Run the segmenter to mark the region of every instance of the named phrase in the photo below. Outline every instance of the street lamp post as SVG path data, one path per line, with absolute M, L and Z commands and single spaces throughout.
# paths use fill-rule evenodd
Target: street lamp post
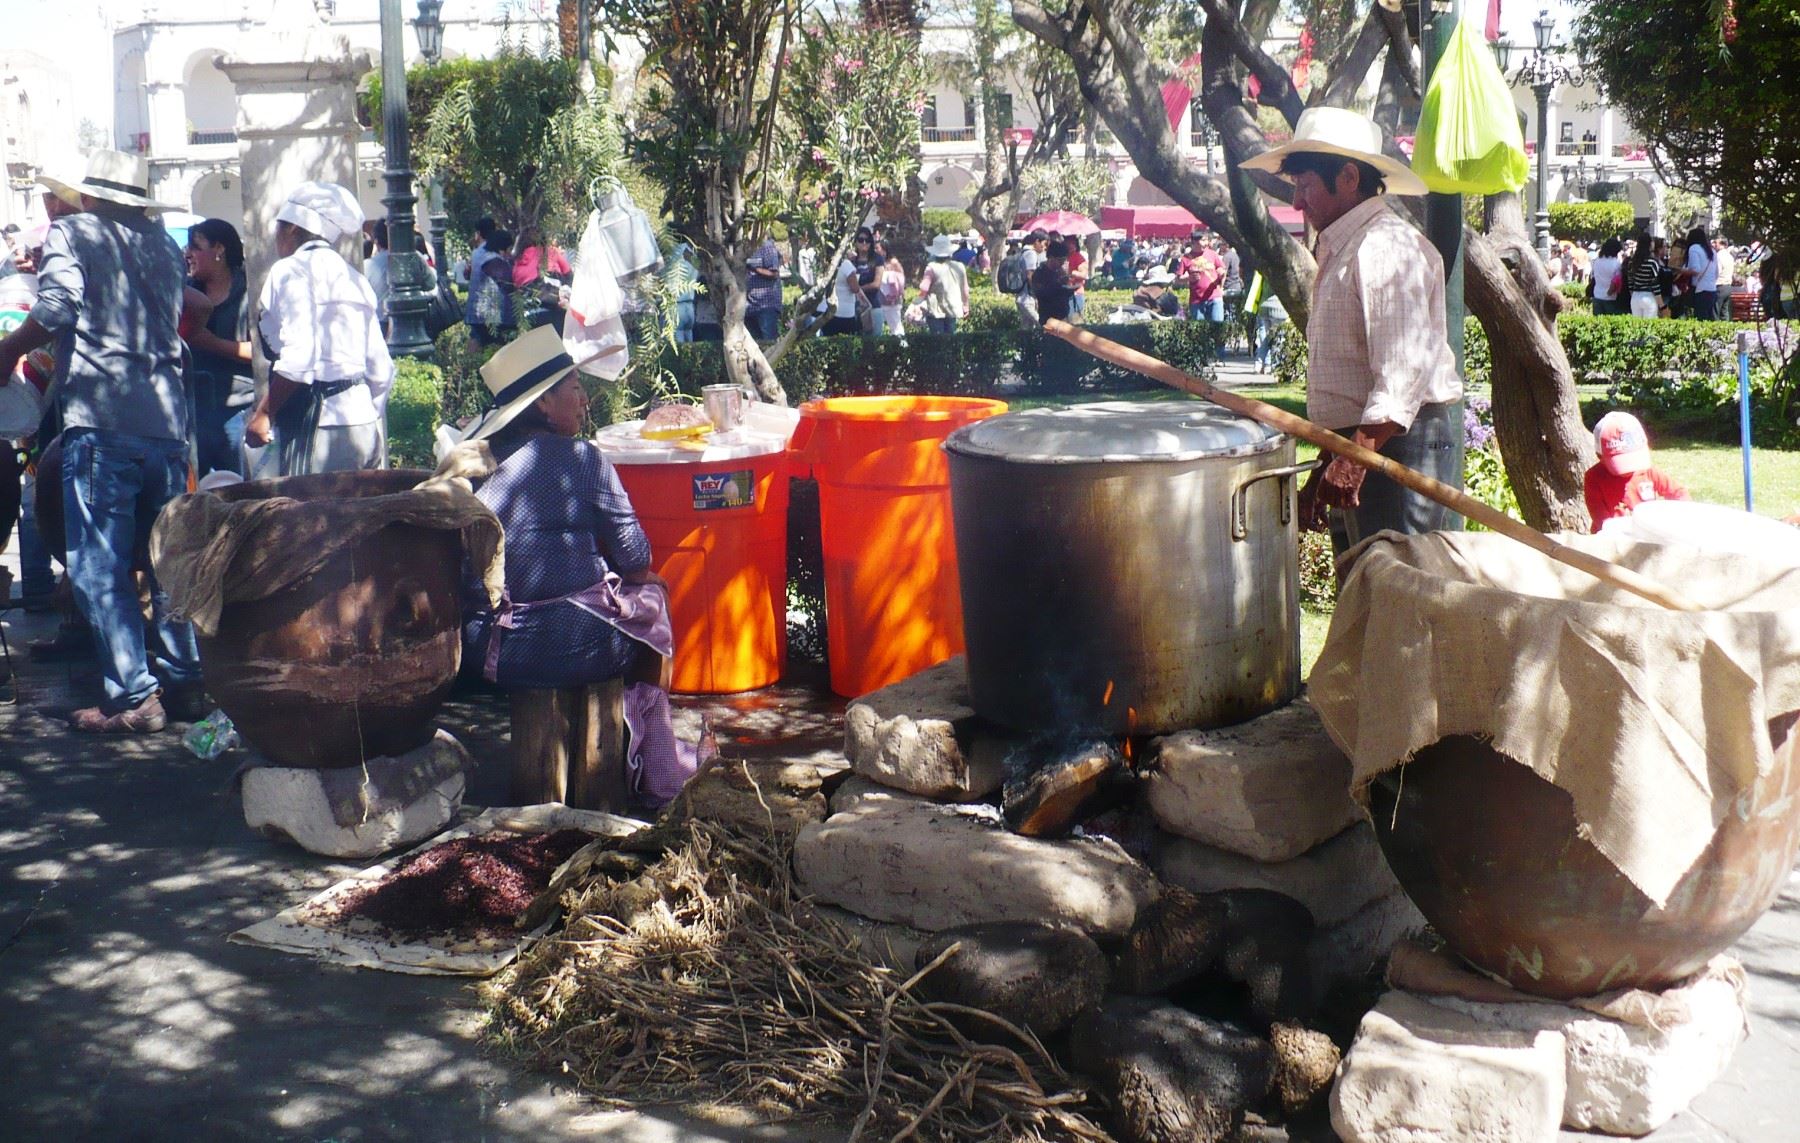
M 1550 96 L 1559 85 L 1582 86 L 1585 80 L 1580 72 L 1561 63 L 1558 58 L 1562 46 L 1553 43 L 1555 24 L 1547 9 L 1541 9 L 1539 17 L 1533 21 L 1535 48 L 1523 61 L 1511 81 L 1513 85 L 1531 88 L 1536 97 L 1538 112 L 1536 151 L 1537 181 L 1536 240 L 1541 259 L 1548 261 L 1551 252 L 1550 223 L 1548 208 L 1548 108 Z M 1503 39 L 1494 44 L 1495 55 L 1504 74 L 1512 46 Z
M 438 290 L 444 290 L 445 275 L 450 271 L 447 256 L 447 217 L 441 182 L 435 177 L 430 180 L 428 194 L 430 233 L 430 240 L 439 280 L 435 285 Z M 443 30 L 440 15 L 443 0 L 419 0 L 414 26 L 421 55 L 427 64 L 435 64 L 441 59 Z
M 425 325 L 432 301 L 426 286 L 427 268 L 415 248 L 414 208 L 417 202 L 411 168 L 401 0 L 380 0 L 380 16 L 383 142 L 386 160 L 385 178 L 391 288 L 388 308 L 391 324 L 389 347 L 394 353 L 430 361 L 433 347 Z

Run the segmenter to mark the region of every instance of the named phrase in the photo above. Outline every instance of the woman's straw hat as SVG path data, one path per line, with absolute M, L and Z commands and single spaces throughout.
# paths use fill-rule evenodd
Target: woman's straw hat
M 575 369 L 575 363 L 565 350 L 561 337 L 551 324 L 530 330 L 499 350 L 479 371 L 490 393 L 490 410 L 462 439 L 477 440 L 488 438 L 503 428 Z

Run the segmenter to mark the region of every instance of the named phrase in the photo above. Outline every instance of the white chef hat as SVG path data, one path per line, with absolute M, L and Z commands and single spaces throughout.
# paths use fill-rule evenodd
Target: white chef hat
M 346 234 L 359 231 L 364 221 L 364 214 L 354 194 L 341 185 L 320 181 L 308 181 L 292 191 L 276 216 L 278 221 L 289 222 L 330 242 Z

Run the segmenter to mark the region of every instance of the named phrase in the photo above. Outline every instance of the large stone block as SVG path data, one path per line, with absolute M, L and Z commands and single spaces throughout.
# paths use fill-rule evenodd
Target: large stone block
M 798 833 L 793 864 L 807 894 L 871 918 L 934 931 L 984 921 L 1064 921 L 1095 935 L 1120 936 L 1130 929 L 1138 910 L 1157 898 L 1158 884 L 1151 872 L 1109 840 L 1092 838 L 1049 840 L 1027 838 L 1005 831 L 991 806 L 947 806 L 908 799 L 868 799 Z
M 1468 1143 L 1549 1143 L 1557 1138 L 1566 1090 L 1563 1035 L 1557 1031 L 1504 1028 L 1399 992 L 1390 992 L 1365 1016 L 1330 1096 L 1331 1125 L 1346 1143 L 1420 1143 L 1451 1139 Z
M 1371 826 L 1361 821 L 1296 858 L 1281 862 L 1263 862 L 1167 832 L 1158 835 L 1151 864 L 1161 879 L 1197 893 L 1243 888 L 1269 889 L 1298 900 L 1306 906 L 1321 929 L 1344 921 L 1372 902 L 1400 890 L 1381 853 Z
M 442 831 L 461 807 L 466 775 L 474 765 L 464 746 L 441 728 L 427 744 L 397 757 L 369 759 L 366 764 L 333 771 L 258 765 L 242 772 L 241 794 L 247 825 L 266 835 L 285 838 L 314 854 L 340 858 L 367 859 L 416 842 Z M 341 812 L 351 792 L 358 790 L 366 808 L 355 814 Z
M 1323 990 L 1338 980 L 1362 978 L 1381 965 L 1394 945 L 1406 937 L 1424 930 L 1428 923 L 1405 894 L 1397 890 L 1365 905 L 1351 916 L 1333 924 L 1316 929 L 1308 950 L 1308 960 L 1314 982 Z
M 1350 764 L 1327 735 L 1314 708 L 1303 697 L 1268 714 L 1232 727 L 1185 731 L 1155 740 L 1155 763 L 1147 785 L 1146 799 L 1159 825 L 1166 831 L 1262 862 L 1283 862 L 1297 857 L 1356 822 L 1361 815 L 1349 792 Z
M 1077 1018 L 1069 1045 L 1074 1066 L 1091 1078 L 1113 1107 L 1113 1129 L 1125 1143 L 1220 1143 L 1237 1135 L 1248 1109 L 1263 1099 L 1271 1083 L 1272 1051 L 1268 1042 L 1234 1025 L 1200 1016 L 1156 998 L 1117 996 Z
M 958 801 L 979 799 L 999 788 L 1004 778 L 1004 749 L 975 752 L 970 747 L 978 719 L 969 701 L 966 662 L 960 655 L 852 701 L 845 714 L 845 752 L 855 772 L 880 784 L 927 797 Z
M 1032 922 L 999 922 L 956 927 L 931 936 L 918 950 L 917 967 L 922 970 L 948 952 L 946 959 L 915 985 L 914 993 L 923 1001 L 949 1003 L 990 1013 L 1043 1039 L 1063 1031 L 1081 1012 L 1100 1003 L 1109 982 L 1108 960 L 1091 937 L 1075 928 Z M 1010 1037 L 997 1025 L 980 1017 L 958 1015 L 952 1019 L 972 1038 L 1004 1042 Z
M 1561 1118 L 1565 1127 L 1631 1136 L 1646 1135 L 1676 1116 L 1723 1073 L 1747 1032 L 1747 1017 L 1737 971 L 1707 973 L 1657 996 L 1657 1020 L 1640 1023 L 1626 1022 L 1570 1005 L 1536 1002 L 1489 1004 L 1433 996 L 1435 1004 L 1489 1024 L 1530 1031 L 1547 1030 L 1562 1034 L 1567 1044 L 1566 1095 Z

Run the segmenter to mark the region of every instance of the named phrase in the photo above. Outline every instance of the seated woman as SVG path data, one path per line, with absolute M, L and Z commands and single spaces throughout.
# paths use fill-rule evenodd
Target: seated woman
M 579 438 L 587 412 L 587 396 L 554 328 L 540 326 L 502 348 L 480 370 L 492 397 L 491 408 L 463 439 L 488 442 L 496 467 L 475 483 L 475 495 L 497 515 L 505 532 L 504 599 L 494 610 L 471 578 L 464 628 L 465 656 L 487 679 L 507 688 L 557 689 L 626 678 L 626 719 L 631 735 L 631 788 L 650 802 L 667 801 L 694 769 L 677 751 L 660 673 L 673 648 L 666 585 L 650 569 L 650 545 L 611 464 L 593 443 Z

